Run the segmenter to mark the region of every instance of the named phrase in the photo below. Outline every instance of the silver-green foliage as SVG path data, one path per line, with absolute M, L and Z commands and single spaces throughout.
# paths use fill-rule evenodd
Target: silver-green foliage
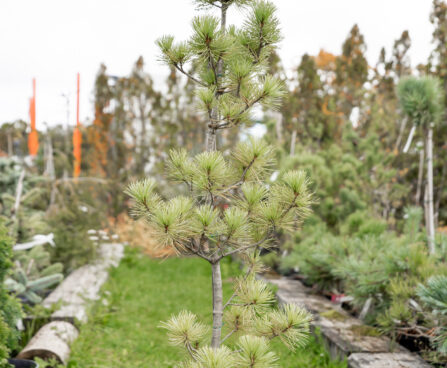
M 230 157 L 226 158 L 219 151 L 205 152 L 190 158 L 184 150 L 170 151 L 170 158 L 167 165 L 170 176 L 177 181 L 185 183 L 190 194 L 165 200 L 157 193 L 155 181 L 148 179 L 131 184 L 126 191 L 134 200 L 133 214 L 147 221 L 161 246 L 172 247 L 180 254 L 196 255 L 214 264 L 226 256 L 240 252 L 247 261 L 247 273 L 236 282 L 233 295 L 224 306 L 224 328 L 226 335 L 221 342 L 233 341 L 236 353 L 222 344 L 217 350 L 206 347 L 209 329 L 198 321 L 190 312 L 183 312 L 161 325 L 168 330 L 169 341 L 174 345 L 184 347 L 191 357 L 184 367 L 218 367 L 222 358 L 225 367 L 249 367 L 248 362 L 255 362 L 254 367 L 274 367 L 277 357 L 268 351 L 268 341 L 277 337 L 292 349 L 304 345 L 309 331 L 310 315 L 302 309 L 295 306 L 288 305 L 278 310 L 273 308 L 275 300 L 274 295 L 265 282 L 255 279 L 255 273 L 262 268 L 259 259 L 259 249 L 274 245 L 275 230 L 292 229 L 309 213 L 312 195 L 308 188 L 308 180 L 303 171 L 289 171 L 273 184 L 266 184 L 266 178 L 270 173 L 269 169 L 273 163 L 273 149 L 261 140 L 250 139 L 237 145 Z M 238 341 L 228 338 L 234 334 L 239 336 Z
M 272 163 L 272 149 L 261 140 L 250 139 L 237 145 L 230 159 L 226 159 L 221 152 L 216 151 L 201 153 L 192 158 L 188 157 L 185 151 L 171 151 L 168 168 L 171 178 L 186 183 L 192 195 L 175 197 L 169 200 L 162 200 L 156 189 L 155 181 L 148 179 L 131 184 L 125 192 L 134 199 L 133 215 L 147 220 L 162 246 L 173 246 L 179 253 L 194 253 L 211 262 L 216 262 L 226 256 L 237 252 L 251 250 L 271 245 L 275 231 L 281 228 L 291 229 L 309 214 L 313 196 L 308 189 L 308 179 L 303 171 L 291 171 L 282 176 L 280 180 L 269 186 L 265 182 L 269 167 Z
M 37 246 L 28 251 L 22 251 L 17 253 L 12 274 L 5 281 L 5 285 L 8 290 L 13 293 L 31 303 L 36 304 L 41 302 L 43 293 L 63 280 L 63 265 L 59 263 L 50 264 L 50 256 L 48 252 L 44 250 L 42 246 Z
M 439 352 L 445 355 L 447 354 L 447 330 L 446 326 L 447 322 L 447 276 L 433 276 L 428 281 L 426 285 L 420 285 L 418 291 L 418 295 L 424 303 L 433 309 L 433 313 L 436 317 L 438 324 L 436 327 L 436 336 L 434 339 L 434 344 Z
M 232 4 L 249 6 L 249 13 L 241 28 L 231 26 L 227 31 L 223 26 L 222 19 L 209 15 L 195 17 L 192 23 L 194 35 L 186 42 L 175 42 L 174 36 L 164 36 L 157 41 L 162 53 L 162 60 L 173 66 L 198 84 L 197 96 L 199 101 L 199 107 L 209 118 L 208 129 L 215 131 L 235 126 L 250 121 L 250 111 L 253 106 L 258 103 L 271 108 L 278 107 L 285 92 L 283 83 L 277 78 L 267 74 L 267 60 L 276 44 L 280 41 L 281 37 L 275 12 L 275 7 L 272 3 L 264 1 L 197 1 L 201 5 L 212 5 L 227 8 Z M 193 65 L 195 73 L 191 74 L 186 71 Z
M 265 282 L 255 279 L 255 273 L 262 267 L 259 261 L 260 248 L 274 245 L 275 233 L 281 229 L 292 229 L 309 213 L 312 197 L 305 172 L 291 170 L 272 185 L 266 184 L 273 162 L 273 149 L 261 140 L 249 139 L 238 144 L 227 158 L 217 150 L 216 132 L 251 121 L 250 111 L 257 104 L 271 108 L 278 107 L 285 92 L 282 81 L 268 74 L 268 58 L 281 38 L 274 5 L 268 1 L 232 0 L 196 0 L 198 7 L 221 8 L 221 19 L 210 15 L 195 17 L 192 23 L 193 33 L 187 42 L 175 42 L 173 36 L 164 36 L 157 41 L 162 53 L 162 60 L 184 74 L 197 85 L 198 108 L 208 117 L 206 151 L 191 158 L 185 150 L 170 150 L 167 168 L 173 180 L 186 184 L 189 194 L 165 200 L 156 192 L 156 183 L 150 179 L 131 184 L 126 191 L 134 200 L 133 214 L 146 220 L 161 246 L 171 247 L 181 254 L 200 256 L 212 265 L 213 279 L 213 327 L 210 347 L 208 329 L 191 314 L 184 311 L 161 325 L 168 330 L 169 341 L 174 345 L 184 347 L 189 356 L 181 366 L 201 368 L 236 367 L 274 367 L 278 358 L 269 351 L 269 340 L 277 337 L 291 348 L 303 345 L 309 332 L 310 314 L 295 306 L 286 306 L 279 310 L 273 308 L 274 296 Z M 247 273 L 236 282 L 233 295 L 223 304 L 220 259 L 239 252 L 247 262 Z M 240 28 L 226 26 L 227 11 L 230 5 L 248 8 L 247 17 Z M 222 339 L 222 327 L 227 334 Z

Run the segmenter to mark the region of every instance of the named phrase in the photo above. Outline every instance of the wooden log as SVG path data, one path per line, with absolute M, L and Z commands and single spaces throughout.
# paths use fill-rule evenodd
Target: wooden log
M 77 320 L 83 322 L 87 322 L 87 309 L 90 302 L 99 299 L 101 287 L 108 278 L 108 269 L 111 267 L 117 267 L 124 253 L 124 248 L 122 244 L 102 244 L 100 248 L 99 255 L 97 262 L 93 264 L 84 266 L 71 273 L 43 302 L 43 306 L 48 308 L 57 303 L 62 306 L 51 315 L 51 320 L 63 320 L 73 323 Z
M 375 354 L 361 353 L 357 353 L 351 355 L 348 359 L 348 367 L 351 368 L 422 368 L 430 368 L 431 366 L 416 355 L 409 353 L 381 353 Z
M 38 357 L 42 359 L 48 359 L 55 358 L 60 363 L 65 365 L 68 361 L 70 350 L 70 344 L 77 338 L 79 333 L 77 329 L 70 323 L 62 321 L 53 321 L 43 326 L 20 353 L 17 357 L 19 359 L 32 359 Z

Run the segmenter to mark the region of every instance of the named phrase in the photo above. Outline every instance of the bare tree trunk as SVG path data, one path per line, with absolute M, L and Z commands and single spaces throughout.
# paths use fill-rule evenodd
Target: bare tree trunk
M 11 157 L 13 156 L 13 144 L 12 135 L 10 131 L 8 131 L 7 134 L 7 142 L 8 156 Z
M 427 184 L 428 188 L 427 192 L 428 208 L 428 226 L 427 230 L 428 236 L 428 242 L 430 254 L 435 254 L 435 239 L 434 216 L 433 188 L 433 147 L 432 145 L 433 129 L 430 125 L 428 129 L 427 144 Z
M 206 136 L 206 151 L 215 151 L 217 147 L 216 146 L 216 131 L 212 128 L 208 128 Z
M 441 177 L 437 192 L 436 191 L 435 211 L 435 227 L 437 227 L 439 222 L 439 210 L 442 198 L 443 190 L 444 192 L 445 181 L 447 173 L 447 160 L 444 160 Z
M 405 145 L 402 152 L 407 153 L 411 145 L 416 129 L 416 125 L 412 125 L 414 126 L 411 128 L 409 136 Z
M 424 210 L 425 226 L 427 234 L 428 237 L 429 222 L 429 218 L 428 201 L 428 187 L 427 183 L 425 183 L 424 194 Z
M 148 159 L 147 155 L 146 157 L 147 151 L 147 146 L 146 142 L 147 142 L 146 138 L 147 132 L 146 125 L 145 108 L 145 104 L 143 100 L 143 96 L 140 96 L 139 101 L 139 109 L 141 125 L 140 149 L 140 161 L 138 165 L 138 174 L 144 174 L 145 165 Z
M 222 324 L 223 316 L 223 301 L 222 282 L 220 262 L 220 261 L 212 263 L 212 283 L 213 305 L 213 322 L 211 348 L 215 349 L 219 348 L 221 343 Z M 217 149 L 216 140 L 216 130 L 209 126 L 208 128 L 206 140 L 206 147 L 207 151 L 213 151 Z M 228 7 L 226 4 L 222 4 L 221 13 L 221 31 L 224 32 L 226 27 L 226 16 Z M 219 60 L 217 68 L 218 77 L 223 74 L 223 60 Z M 217 114 L 217 111 L 213 113 Z
M 51 138 L 49 134 L 47 134 L 46 141 L 46 146 L 44 151 L 45 153 L 45 168 L 44 175 L 48 175 L 50 179 L 53 180 L 55 179 L 55 170 L 53 156 L 53 149 L 52 142 Z
M 395 151 L 398 151 L 403 137 L 403 134 L 405 130 L 407 124 L 407 120 L 409 120 L 405 117 L 402 122 L 400 128 L 398 138 L 395 145 Z
M 421 196 L 422 189 L 423 173 L 425 155 L 424 154 L 424 149 L 421 149 L 419 153 L 419 162 L 418 175 L 417 188 L 415 198 L 415 205 L 419 205 Z
M 290 150 L 290 156 L 293 156 L 295 153 L 295 149 L 296 141 L 297 131 L 295 130 L 293 130 L 291 139 Z
M 275 112 L 274 115 L 276 118 L 276 122 L 275 126 L 276 130 L 277 139 L 280 145 L 282 145 L 283 141 L 282 129 L 283 121 L 283 116 L 281 113 L 277 112 Z
M 26 172 L 25 169 L 22 169 L 18 182 L 16 190 L 16 194 L 14 206 L 11 213 L 12 217 L 13 222 L 14 221 L 16 220 L 18 211 L 19 211 L 21 200 L 23 189 L 23 185 L 25 177 Z
M 212 337 L 211 348 L 216 349 L 220 347 L 221 340 L 221 336 L 223 313 L 223 304 L 222 281 L 220 263 L 220 261 L 212 264 L 212 277 L 213 299 L 213 320 Z

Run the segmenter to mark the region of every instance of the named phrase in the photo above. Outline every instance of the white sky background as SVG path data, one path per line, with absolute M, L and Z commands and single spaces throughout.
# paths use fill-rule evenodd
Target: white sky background
M 115 75 L 127 75 L 140 54 L 144 57 L 147 71 L 152 75 L 158 88 L 162 88 L 163 81 L 167 74 L 168 68 L 158 62 L 158 51 L 154 41 L 164 34 L 173 34 L 178 39 L 186 39 L 190 34 L 190 23 L 193 16 L 197 14 L 191 0 L 20 0 L 0 0 L 0 123 L 21 119 L 28 120 L 28 100 L 31 95 L 31 81 L 34 76 L 37 80 L 37 129 L 44 129 L 43 121 L 52 125 L 66 122 L 66 106 L 61 94 L 67 93 L 71 95 L 70 123 L 75 125 L 75 93 L 76 73 L 81 72 L 81 119 L 84 123 L 93 116 L 93 85 L 95 76 L 101 62 L 107 65 L 109 73 Z M 408 29 L 412 40 L 410 55 L 413 66 L 426 61 L 432 48 L 431 40 L 433 28 L 429 21 L 432 0 L 273 0 L 277 7 L 284 38 L 279 51 L 286 69 L 296 66 L 304 53 L 315 54 L 322 48 L 333 53 L 340 53 L 342 43 L 354 23 L 358 24 L 368 46 L 367 56 L 370 64 L 375 65 L 382 45 L 389 53 L 395 39 L 399 37 L 403 30 Z M 242 16 L 238 10 L 232 10 L 229 15 L 229 23 L 239 24 Z

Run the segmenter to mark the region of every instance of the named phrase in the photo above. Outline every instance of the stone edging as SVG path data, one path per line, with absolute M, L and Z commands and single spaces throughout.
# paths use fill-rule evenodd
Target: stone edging
M 400 345 L 391 341 L 388 337 L 375 334 L 373 329 L 363 324 L 361 320 L 353 317 L 340 307 L 332 303 L 326 298 L 313 294 L 311 289 L 306 287 L 299 281 L 283 277 L 278 279 L 263 279 L 278 287 L 277 296 L 279 304 L 296 304 L 305 308 L 314 315 L 313 326 L 319 329 L 332 358 L 337 359 L 343 359 L 348 358 L 348 368 L 428 368 L 433 367 L 417 356 Z

